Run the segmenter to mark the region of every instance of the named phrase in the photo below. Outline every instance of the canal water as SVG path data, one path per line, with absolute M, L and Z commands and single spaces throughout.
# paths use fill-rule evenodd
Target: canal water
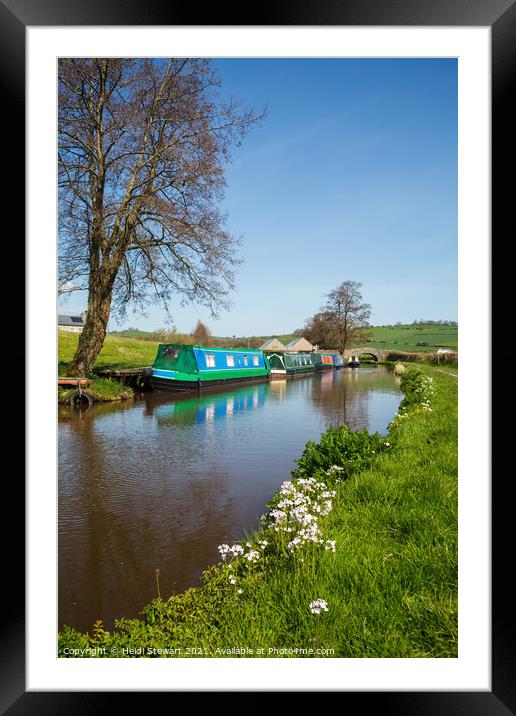
M 345 423 L 352 429 L 365 428 L 384 433 L 402 398 L 391 370 L 373 365 L 242 387 L 204 395 L 174 397 L 167 393 L 149 393 L 132 402 L 94 406 L 83 412 L 60 405 L 59 420 L 58 528 L 59 532 L 59 626 L 67 624 L 85 631 L 99 618 L 111 629 L 115 617 L 136 617 L 143 606 L 157 595 L 155 570 L 159 569 L 161 595 L 165 597 L 198 583 L 202 570 L 219 560 L 217 545 L 238 540 L 255 527 L 275 489 L 288 478 L 307 440 L 319 438 L 329 425 Z

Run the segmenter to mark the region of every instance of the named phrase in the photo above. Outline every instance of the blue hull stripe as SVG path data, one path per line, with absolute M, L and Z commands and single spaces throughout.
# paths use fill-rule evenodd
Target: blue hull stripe
M 170 370 L 162 369 L 153 369 L 153 375 L 160 377 L 167 378 L 174 378 L 174 376 L 175 372 Z

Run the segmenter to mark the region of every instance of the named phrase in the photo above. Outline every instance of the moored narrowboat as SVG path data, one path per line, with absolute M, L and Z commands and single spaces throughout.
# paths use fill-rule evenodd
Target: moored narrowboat
M 357 356 L 348 356 L 344 361 L 344 366 L 349 367 L 358 367 L 360 366 L 360 362 Z
M 320 370 L 333 369 L 335 366 L 333 355 L 328 353 L 314 353 L 310 355 L 313 364 L 316 370 Z
M 199 390 L 229 384 L 253 382 L 268 379 L 270 371 L 268 360 L 260 350 L 248 349 L 226 349 L 194 345 L 172 344 L 160 344 L 149 381 L 153 390 L 167 390 L 182 391 Z
M 287 376 L 287 372 L 284 360 L 284 353 L 282 352 L 264 351 L 270 366 L 270 380 L 285 380 Z
M 305 374 L 313 372 L 315 368 L 311 360 L 311 355 L 306 353 L 271 353 L 265 352 L 269 361 L 271 370 L 271 379 L 273 379 L 273 371 L 279 371 L 283 370 L 283 377 L 287 376 L 291 377 Z
M 332 356 L 333 356 L 335 368 L 338 369 L 342 368 L 344 366 L 344 362 L 343 357 L 340 353 L 333 353 Z

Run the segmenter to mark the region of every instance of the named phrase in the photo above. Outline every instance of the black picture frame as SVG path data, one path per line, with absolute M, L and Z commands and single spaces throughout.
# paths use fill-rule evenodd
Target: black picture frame
M 503 237 L 508 230 L 514 235 L 514 181 L 516 116 L 510 102 L 516 76 L 516 1 L 510 0 L 344 0 L 254 5 L 252 21 L 239 18 L 226 6 L 215 5 L 202 10 L 203 23 L 198 22 L 200 9 L 151 0 L 0 0 L 0 87 L 4 117 L 9 120 L 9 137 L 20 136 L 25 122 L 24 94 L 25 82 L 25 30 L 27 26 L 178 25 L 241 25 L 490 26 L 492 35 L 492 225 L 493 246 L 503 245 Z M 343 692 L 339 696 L 343 708 L 357 706 L 399 716 L 464 714 L 501 716 L 516 712 L 516 623 L 513 594 L 506 584 L 506 576 L 513 563 L 514 533 L 512 526 L 512 503 L 508 498 L 509 470 L 500 466 L 504 444 L 508 445 L 508 427 L 497 427 L 492 436 L 492 690 L 460 692 Z M 21 477 L 10 481 L 9 513 L 19 528 L 8 536 L 8 549 L 3 550 L 4 585 L 17 585 L 14 593 L 9 589 L 10 608 L 3 611 L 0 657 L 0 712 L 13 716 L 45 713 L 55 716 L 92 712 L 110 703 L 120 692 L 25 692 L 25 610 L 19 587 L 24 581 L 24 483 Z M 16 233 L 19 237 L 23 229 L 23 192 L 25 167 L 22 141 L 3 140 L 3 151 L 5 187 L 3 197 L 10 214 L 18 207 Z M 501 301 L 508 296 L 507 264 L 492 260 L 493 298 Z M 497 330 L 501 321 L 493 311 L 493 332 Z M 19 240 L 20 261 L 24 261 L 24 244 Z M 17 402 L 21 423 L 23 406 L 18 393 Z M 138 694 L 131 694 L 134 703 L 141 702 Z M 19 349 L 17 363 L 24 363 Z

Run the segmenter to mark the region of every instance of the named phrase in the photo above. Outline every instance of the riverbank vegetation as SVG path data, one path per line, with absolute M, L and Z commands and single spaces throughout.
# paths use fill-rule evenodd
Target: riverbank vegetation
M 103 370 L 120 370 L 145 367 L 151 365 L 154 360 L 158 344 L 136 339 L 113 337 L 108 336 L 98 357 L 92 372 L 86 377 L 93 381 L 84 391 L 89 395 L 94 402 L 106 402 L 130 399 L 134 396 L 133 390 L 128 387 L 100 375 Z M 68 376 L 68 366 L 75 352 L 78 341 L 78 334 L 65 331 L 58 331 L 58 376 Z M 58 402 L 67 404 L 77 388 L 59 387 L 58 392 Z
M 92 375 L 98 374 L 104 370 L 119 370 L 144 367 L 152 364 L 156 355 L 158 342 L 153 342 L 122 337 L 107 336 L 93 368 Z M 76 349 L 78 341 L 78 334 L 65 331 L 58 331 L 58 373 L 62 376 L 68 375 L 68 366 L 71 361 Z
M 130 399 L 134 397 L 134 390 L 115 381 L 104 378 L 94 377 L 90 385 L 85 388 L 82 388 L 82 392 L 89 396 L 93 402 L 110 402 Z M 58 386 L 58 402 L 62 404 L 68 404 L 70 400 L 77 392 L 77 387 L 70 388 Z
M 286 479 L 273 497 L 256 531 L 238 544 L 219 544 L 220 563 L 204 571 L 201 585 L 167 598 L 159 593 L 159 573 L 156 577 L 156 599 L 145 607 L 140 619 L 120 619 L 109 633 L 99 620 L 86 635 L 66 626 L 59 635 L 59 656 L 265 656 L 393 657 L 457 657 L 457 379 L 427 364 L 406 369 L 400 379 L 404 398 L 386 436 L 349 431 L 344 425 L 330 428 L 318 442 L 308 442 L 290 479 Z

